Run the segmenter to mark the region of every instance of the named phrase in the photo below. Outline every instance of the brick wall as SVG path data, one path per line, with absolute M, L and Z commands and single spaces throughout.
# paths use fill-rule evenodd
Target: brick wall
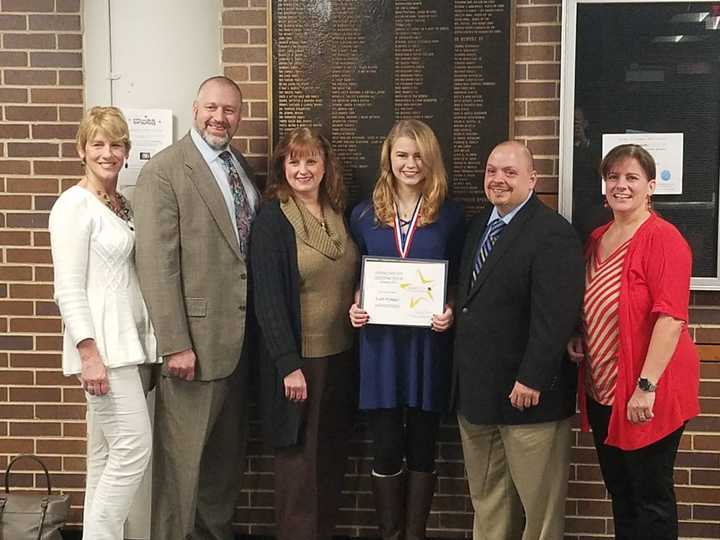
M 81 171 L 73 140 L 83 109 L 80 0 L 1 0 L 0 5 L 0 69 L 2 74 L 0 132 L 0 338 L 0 465 L 4 467 L 9 457 L 24 452 L 41 454 L 52 472 L 55 486 L 72 494 L 74 521 L 79 521 L 85 463 L 84 397 L 77 384 L 60 373 L 61 324 L 52 297 L 52 272 L 47 225 L 49 209 L 62 189 L 76 182 Z M 23 486 L 41 486 L 45 483 L 31 463 L 21 463 L 12 484 Z
M 557 207 L 559 163 L 558 156 L 559 143 L 561 4 L 559 0 L 518 0 L 516 13 L 515 86 L 515 134 L 526 141 L 535 154 L 539 178 L 538 191 L 548 204 Z M 683 439 L 677 462 L 676 477 L 682 536 L 689 538 L 720 538 L 720 362 L 720 293 L 693 293 L 692 329 L 704 359 L 702 371 L 703 416 L 691 422 Z M 251 101 L 249 110 L 267 110 L 268 88 L 253 73 L 267 74 L 267 0 L 224 0 L 223 24 L 225 73 L 239 82 Z M 612 537 L 612 524 L 610 504 L 601 480 L 591 436 L 577 432 L 567 509 L 567 538 L 574 540 Z M 443 426 L 438 447 L 438 487 L 429 524 L 429 534 L 433 537 L 469 537 L 472 524 L 472 511 L 467 491 L 457 425 L 451 421 Z M 342 533 L 354 536 L 371 536 L 375 534 L 373 505 L 368 475 L 370 468 L 367 435 L 361 422 L 357 430 L 347 476 L 340 521 Z M 255 440 L 250 450 L 244 495 L 237 517 L 243 532 L 260 534 L 272 532 L 272 462 L 267 450 Z M 239 147 L 251 150 L 253 157 L 264 163 L 268 146 L 267 132 L 257 132 L 259 118 L 253 115 L 251 132 L 240 131 Z
M 0 71 L 3 79 L 0 88 L 0 357 L 0 467 L 20 451 L 41 454 L 51 468 L 56 487 L 73 495 L 73 523 L 80 522 L 84 479 L 84 402 L 78 385 L 60 375 L 60 324 L 52 298 L 52 273 L 46 228 L 49 209 L 60 191 L 77 181 L 81 169 L 74 148 L 74 135 L 82 110 L 81 27 L 80 0 L 0 0 Z M 692 327 L 703 358 L 701 394 L 704 414 L 688 426 L 677 463 L 676 480 L 684 538 L 720 538 L 720 293 L 697 293 L 692 294 Z M 540 174 L 539 191 L 547 202 L 556 205 L 558 184 L 558 136 L 560 49 L 560 0 L 519 0 L 517 9 L 516 86 L 515 91 L 516 133 L 534 149 Z M 268 148 L 267 0 L 225 0 L 222 15 L 224 72 L 241 84 L 246 99 L 242 132 L 235 142 L 258 170 L 265 171 Z M 610 506 L 601 482 L 590 437 L 578 434 L 567 506 L 569 539 L 611 538 Z M 430 535 L 436 537 L 468 537 L 472 519 L 456 425 L 450 422 L 442 427 L 438 465 L 439 481 L 430 522 Z M 272 459 L 256 437 L 251 443 L 243 495 L 236 515 L 240 532 L 262 534 L 272 531 Z M 341 514 L 342 533 L 355 536 L 369 536 L 375 533 L 369 478 L 368 441 L 361 424 L 354 440 Z M 13 483 L 28 487 L 45 485 L 32 464 L 21 466 Z

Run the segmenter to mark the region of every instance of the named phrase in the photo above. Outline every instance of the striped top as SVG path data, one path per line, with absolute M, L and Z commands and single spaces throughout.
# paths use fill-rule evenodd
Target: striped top
M 586 353 L 587 371 L 590 376 L 586 378 L 586 389 L 592 399 L 601 404 L 609 406 L 613 404 L 617 374 L 618 348 L 619 341 L 618 304 L 623 263 L 630 243 L 629 239 L 611 253 L 605 260 L 600 261 L 597 247 L 587 260 L 586 277 L 586 289 L 583 307 L 583 317 L 586 340 Z

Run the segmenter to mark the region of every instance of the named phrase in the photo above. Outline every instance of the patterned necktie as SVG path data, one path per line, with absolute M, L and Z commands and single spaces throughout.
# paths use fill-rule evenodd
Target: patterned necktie
M 483 265 L 490 253 L 493 247 L 502 233 L 506 224 L 503 220 L 497 218 L 488 225 L 487 234 L 478 251 L 475 260 L 472 273 L 471 286 L 473 285 Z
M 234 164 L 229 151 L 223 151 L 219 156 L 223 162 L 224 167 L 226 172 L 234 203 L 237 228 L 239 237 L 240 251 L 244 257 L 246 254 L 247 245 L 253 213 L 239 173 Z

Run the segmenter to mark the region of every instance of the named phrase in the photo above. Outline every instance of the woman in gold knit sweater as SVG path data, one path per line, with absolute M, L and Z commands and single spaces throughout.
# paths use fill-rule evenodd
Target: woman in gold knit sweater
M 253 224 L 250 246 L 255 308 L 261 332 L 261 388 L 260 405 L 265 431 L 275 450 L 275 501 L 278 539 L 330 539 L 334 528 L 356 401 L 357 388 L 352 329 L 345 315 L 353 300 L 358 253 L 343 220 L 344 196 L 342 177 L 328 140 L 313 130 L 300 127 L 287 134 L 275 149 L 266 191 L 266 200 Z

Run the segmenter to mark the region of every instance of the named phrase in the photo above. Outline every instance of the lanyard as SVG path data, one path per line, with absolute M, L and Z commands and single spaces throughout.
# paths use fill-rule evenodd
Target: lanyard
M 394 234 L 397 250 L 401 258 L 407 258 L 417 226 L 417 222 L 419 217 L 422 197 L 419 197 L 412 215 L 407 233 L 403 234 L 400 222 L 398 205 L 395 203 L 396 213 L 394 220 Z

